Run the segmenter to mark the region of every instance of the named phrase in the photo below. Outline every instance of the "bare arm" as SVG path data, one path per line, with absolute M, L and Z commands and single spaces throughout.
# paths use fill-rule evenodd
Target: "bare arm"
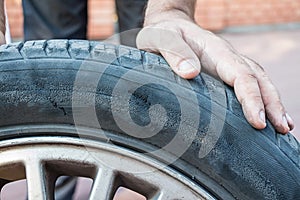
M 4 4 L 4 0 L 0 0 L 0 44 L 4 44 L 5 42 L 5 19 Z
M 294 126 L 293 122 L 282 104 L 278 93 L 271 81 L 262 68 L 254 61 L 240 54 L 226 41 L 212 33 L 199 27 L 194 21 L 195 0 L 149 0 L 148 6 L 146 11 L 144 27 L 139 34 L 137 38 L 137 44 L 138 48 L 161 53 L 168 62 L 175 73 L 184 78 L 193 78 L 199 74 L 201 70 L 218 77 L 226 83 L 234 88 L 237 97 L 242 105 L 245 116 L 250 124 L 257 129 L 263 129 L 266 125 L 266 116 L 268 117 L 277 130 L 282 133 L 286 133 L 291 130 Z

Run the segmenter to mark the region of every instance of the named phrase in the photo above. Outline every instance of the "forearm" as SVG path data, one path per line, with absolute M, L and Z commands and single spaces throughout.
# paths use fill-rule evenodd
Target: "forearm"
M 4 35 L 5 31 L 5 19 L 4 4 L 4 0 L 0 0 L 0 33 L 1 31 Z
M 175 11 L 177 16 L 181 18 L 186 18 L 190 20 L 194 20 L 194 12 L 195 8 L 196 0 L 149 0 L 146 11 L 145 16 L 145 25 L 159 22 L 164 16 L 168 17 L 170 12 L 174 13 Z

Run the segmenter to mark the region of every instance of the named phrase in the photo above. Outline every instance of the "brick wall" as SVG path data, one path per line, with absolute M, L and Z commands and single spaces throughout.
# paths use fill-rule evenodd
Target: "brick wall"
M 268 24 L 294 22 L 300 22 L 300 0 L 197 0 L 197 7 L 195 17 L 197 22 L 204 28 L 212 30 L 221 30 L 226 27 L 246 25 Z M 114 25 L 116 20 L 114 0 L 89 0 L 89 17 L 88 36 L 92 39 L 97 39 L 104 38 L 111 35 L 114 31 Z M 7 10 L 10 22 L 10 26 L 13 37 L 22 37 L 22 25 L 23 21 L 22 16 L 21 0 L 6 0 Z
M 300 0 L 197 0 L 197 11 L 195 15 L 196 20 L 199 24 L 205 28 L 213 30 L 218 30 L 222 29 L 226 27 L 246 25 L 272 24 L 279 23 L 296 22 L 300 22 Z
M 13 38 L 14 37 L 22 37 L 23 33 L 23 28 L 22 30 L 23 22 L 23 14 L 21 2 L 20 0 L 6 0 L 5 3 L 6 3 L 7 13 L 9 20 L 10 31 Z

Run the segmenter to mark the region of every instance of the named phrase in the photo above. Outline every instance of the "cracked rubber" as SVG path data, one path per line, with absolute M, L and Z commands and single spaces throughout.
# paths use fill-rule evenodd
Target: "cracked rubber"
M 104 43 L 80 40 L 45 40 L 41 41 L 29 41 L 25 43 L 14 43 L 0 46 L 0 127 L 6 127 L 24 125 L 55 124 L 74 126 L 73 114 L 75 109 L 81 109 L 72 106 L 72 97 L 75 80 L 80 68 L 84 65 L 87 78 L 103 71 L 94 91 L 88 82 L 78 89 L 84 105 L 88 108 L 94 105 L 85 105 L 84 101 L 92 95 L 95 99 L 95 108 L 99 124 L 103 130 L 110 132 L 110 141 L 116 144 L 138 152 L 144 152 L 162 148 L 172 140 L 179 129 L 181 117 L 180 103 L 170 89 L 164 85 L 169 85 L 192 96 L 196 95 L 200 112 L 200 122 L 197 126 L 197 135 L 188 149 L 177 161 L 169 165 L 182 174 L 190 178 L 192 182 L 203 187 L 218 199 L 272 199 L 293 200 L 300 199 L 300 144 L 290 133 L 284 136 L 276 133 L 270 122 L 263 131 L 254 130 L 247 122 L 231 87 L 215 84 L 215 79 L 203 74 L 188 82 L 191 87 L 187 87 L 184 81 L 173 73 L 163 58 L 157 55 L 124 46 L 116 46 Z M 112 101 L 114 88 L 121 79 L 127 88 L 137 83 L 130 79 L 141 80 L 139 84 L 143 86 L 133 91 L 129 102 L 131 119 L 140 126 L 147 126 L 151 120 L 149 108 L 153 105 L 161 105 L 166 111 L 167 119 L 161 131 L 154 136 L 147 138 L 136 138 L 125 133 L 117 124 L 112 113 Z M 224 125 L 213 149 L 203 158 L 199 158 L 199 152 L 204 143 L 209 127 L 219 115 L 212 110 L 213 106 L 225 111 Z M 4 140 L 17 137 L 29 137 L 38 133 L 26 134 L 21 131 L 17 134 L 4 134 L 0 132 L 0 139 Z M 222 96 L 223 91 L 225 95 L 225 105 L 219 102 L 218 96 Z M 169 159 L 162 156 L 154 159 L 164 162 Z M 97 129 L 92 123 L 79 125 Z M 183 138 L 189 139 L 189 130 L 185 130 Z M 183 101 L 188 105 L 190 96 L 186 96 Z M 196 126 L 197 122 L 184 122 L 192 126 Z M 65 135 L 69 137 L 79 137 L 70 133 Z M 190 115 L 197 114 L 194 110 L 190 110 Z M 156 84 L 142 84 L 144 79 L 148 83 Z M 121 109 L 125 105 L 116 105 Z M 93 139 L 97 140 L 97 135 L 93 135 Z

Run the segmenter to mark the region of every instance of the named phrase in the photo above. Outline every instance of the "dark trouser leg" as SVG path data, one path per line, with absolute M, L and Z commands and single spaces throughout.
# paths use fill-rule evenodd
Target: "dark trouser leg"
M 46 39 L 57 38 L 72 39 L 86 39 L 87 25 L 87 0 L 23 0 L 24 24 L 24 40 Z
M 144 12 L 147 2 L 147 0 L 116 0 L 117 16 L 118 14 L 119 24 L 119 32 L 121 33 L 120 38 L 122 44 L 135 47 L 136 45 L 136 41 L 135 43 L 137 32 L 138 34 L 138 29 L 136 28 L 141 28 L 143 24 L 144 16 Z M 132 29 L 137 29 L 133 31 L 127 31 Z

